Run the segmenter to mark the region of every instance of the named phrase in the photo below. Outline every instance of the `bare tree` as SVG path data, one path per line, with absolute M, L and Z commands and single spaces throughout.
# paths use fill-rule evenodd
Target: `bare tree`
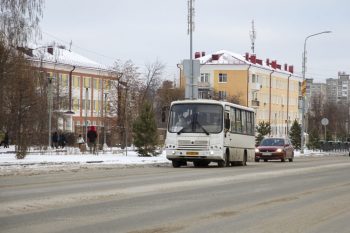
M 185 89 L 175 88 L 173 82 L 168 80 L 165 81 L 163 81 L 162 86 L 158 89 L 157 94 L 157 96 L 155 100 L 155 109 L 156 113 L 155 114 L 158 127 L 165 127 L 166 122 L 162 122 L 166 120 L 161 118 L 166 118 L 170 105 L 172 101 L 180 100 L 184 98 L 184 90 Z
M 138 111 L 139 105 L 138 101 L 140 93 L 141 85 L 139 78 L 138 68 L 130 59 L 124 63 L 119 60 L 114 63 L 114 72 L 120 75 L 117 75 L 119 79 L 112 83 L 110 97 L 109 97 L 111 104 L 111 113 L 117 114 L 117 119 L 113 127 L 113 131 L 118 134 L 117 140 L 123 147 L 131 142 L 132 136 L 131 131 L 131 127 L 132 123 L 135 118 Z
M 1 36 L 6 38 L 7 44 L 15 47 L 19 45 L 21 46 L 25 45 L 28 40 L 36 37 L 40 35 L 39 24 L 42 16 L 42 12 L 44 1 L 42 0 L 2 0 L 0 3 L 0 30 L 2 34 Z
M 38 121 L 37 114 L 41 113 L 47 109 L 45 105 L 38 107 L 41 99 L 40 89 L 37 72 L 33 71 L 32 67 L 23 54 L 17 51 L 17 46 L 25 46 L 28 40 L 40 34 L 38 25 L 42 15 L 43 0 L 2 0 L 0 3 L 0 94 L 0 130 L 9 131 L 10 139 L 17 144 L 17 157 L 22 159 L 25 155 L 27 147 L 33 138 L 32 135 L 38 129 Z
M 141 102 L 147 100 L 150 102 L 153 102 L 155 98 L 156 94 L 157 91 L 161 84 L 161 80 L 162 76 L 165 66 L 164 64 L 157 60 L 153 63 L 146 64 L 146 69 L 144 74 L 143 81 L 142 94 L 140 95 L 141 99 L 139 101 Z

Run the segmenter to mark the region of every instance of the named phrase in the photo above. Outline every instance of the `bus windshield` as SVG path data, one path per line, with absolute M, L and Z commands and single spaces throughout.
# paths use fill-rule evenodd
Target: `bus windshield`
M 209 104 L 188 104 L 174 104 L 171 108 L 170 112 L 170 116 L 168 128 L 169 132 L 181 134 L 184 133 L 196 133 L 215 134 L 220 133 L 223 129 L 223 108 L 221 105 Z

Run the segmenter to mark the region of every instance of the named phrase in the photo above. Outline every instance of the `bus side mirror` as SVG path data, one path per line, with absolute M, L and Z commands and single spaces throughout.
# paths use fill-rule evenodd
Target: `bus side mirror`
M 225 125 L 224 123 L 225 130 L 229 130 L 230 126 L 230 119 L 228 118 L 225 119 Z

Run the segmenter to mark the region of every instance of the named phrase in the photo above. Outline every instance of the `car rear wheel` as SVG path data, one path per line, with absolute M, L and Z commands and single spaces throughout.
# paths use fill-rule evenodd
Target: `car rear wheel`
M 266 159 L 264 159 L 264 162 L 268 162 L 268 160 Z
M 260 162 L 260 159 L 255 159 L 255 162 Z

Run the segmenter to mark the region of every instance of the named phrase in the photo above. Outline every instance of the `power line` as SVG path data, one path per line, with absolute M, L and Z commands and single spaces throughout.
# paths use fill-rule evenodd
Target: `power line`
M 54 39 L 59 41 L 65 44 L 69 44 L 71 46 L 69 47 L 74 47 L 87 52 L 106 58 L 114 62 L 121 59 L 110 57 L 112 56 L 105 55 L 89 49 L 73 44 L 72 41 L 69 41 L 69 42 L 63 39 L 49 33 L 44 31 L 42 31 L 42 32 L 50 37 L 54 38 Z M 168 70 L 172 69 L 173 71 L 177 71 L 178 69 L 175 63 L 174 67 L 167 65 L 165 65 L 166 69 Z M 137 66 L 141 68 L 147 67 L 144 64 L 142 65 L 134 63 Z

